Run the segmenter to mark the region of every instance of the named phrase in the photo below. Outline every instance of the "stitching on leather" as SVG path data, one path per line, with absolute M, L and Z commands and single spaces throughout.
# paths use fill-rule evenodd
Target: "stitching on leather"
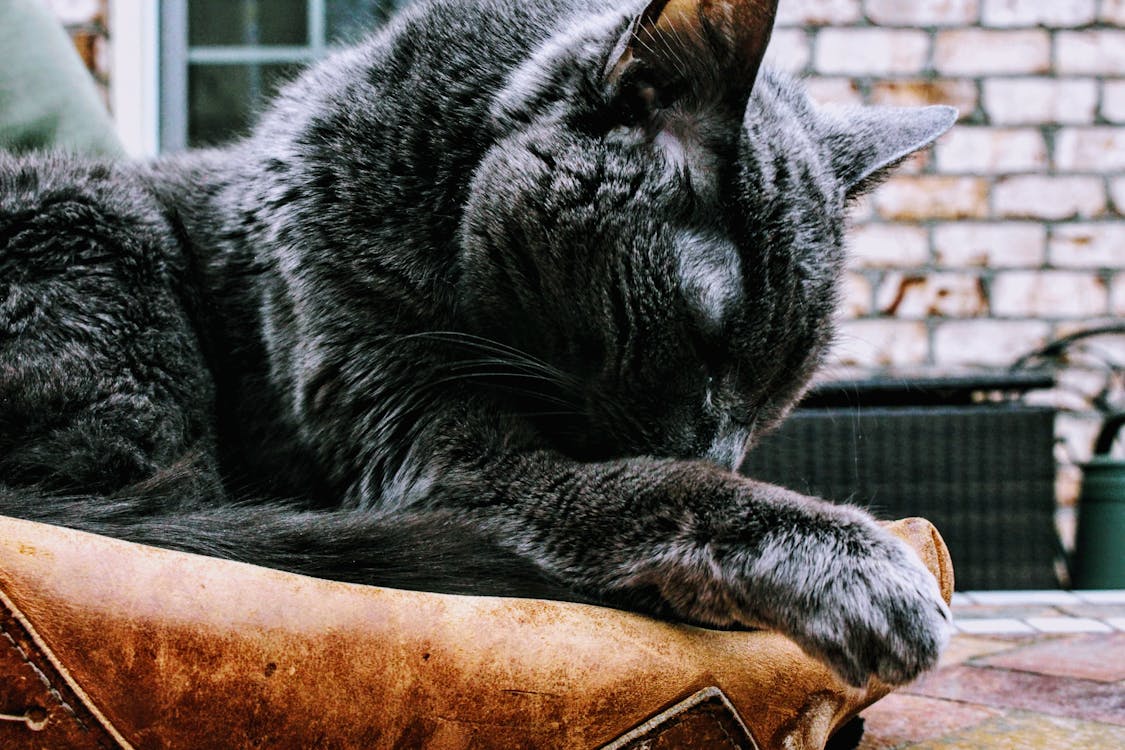
M 30 658 L 26 652 L 15 640 L 3 625 L 0 625 L 0 632 L 18 654 L 25 664 L 31 668 L 51 696 L 56 700 L 59 705 L 79 726 L 83 731 L 89 731 L 87 725 L 51 683 L 47 676 Z

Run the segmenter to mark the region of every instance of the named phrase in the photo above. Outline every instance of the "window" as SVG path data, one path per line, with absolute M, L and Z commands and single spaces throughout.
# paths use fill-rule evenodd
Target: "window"
M 245 133 L 264 102 L 287 80 L 334 46 L 357 40 L 383 23 L 404 0 L 162 0 L 161 11 L 160 146 L 163 151 L 220 144 Z

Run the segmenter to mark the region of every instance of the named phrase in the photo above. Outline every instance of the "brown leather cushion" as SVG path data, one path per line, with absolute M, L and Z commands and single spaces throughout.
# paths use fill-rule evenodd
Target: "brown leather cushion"
M 820 748 L 835 728 L 888 691 L 883 685 L 853 690 L 779 634 L 713 632 L 589 606 L 543 601 L 448 596 L 337 584 L 214 559 L 160 550 L 25 521 L 0 519 L 0 747 L 12 750 L 51 748 L 533 748 Z M 945 546 L 929 522 L 913 519 L 892 527 L 913 545 L 937 577 L 947 598 L 952 594 L 952 570 Z

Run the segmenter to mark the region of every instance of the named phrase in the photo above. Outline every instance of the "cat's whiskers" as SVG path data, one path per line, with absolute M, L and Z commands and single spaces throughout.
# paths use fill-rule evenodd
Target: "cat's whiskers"
M 570 374 L 539 358 L 527 352 L 497 340 L 469 333 L 457 331 L 429 331 L 406 335 L 399 338 L 408 339 L 423 338 L 444 341 L 482 350 L 509 357 L 515 357 L 520 361 L 528 363 L 553 373 L 561 379 L 575 380 Z
M 521 395 L 543 401 L 552 402 L 565 407 L 575 407 L 575 403 L 560 396 L 547 392 L 527 387 L 522 387 L 496 382 L 495 377 L 522 377 L 508 373 L 485 372 L 468 372 L 428 381 L 425 385 L 432 388 L 451 383 L 465 383 L 483 380 L 489 381 L 482 384 L 488 387 L 517 393 Z M 525 379 L 537 379 L 551 382 L 544 378 L 535 378 L 531 376 L 525 376 Z

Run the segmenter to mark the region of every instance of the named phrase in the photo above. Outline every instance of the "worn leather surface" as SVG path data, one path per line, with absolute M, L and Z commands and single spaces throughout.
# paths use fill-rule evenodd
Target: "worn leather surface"
M 702 747 L 726 750 L 755 750 L 756 746 L 751 734 L 730 702 L 718 688 L 712 687 L 701 691 L 652 718 L 607 746 L 602 750 L 674 750 L 685 747 Z
M 0 714 L 25 719 L 0 721 L 0 748 L 468 748 L 594 748 L 617 742 L 620 748 L 819 748 L 833 729 L 888 691 L 884 686 L 851 689 L 779 634 L 717 632 L 667 624 L 631 614 L 569 603 L 432 595 L 326 582 L 235 563 L 145 547 L 24 521 L 0 518 Z M 952 593 L 952 571 L 943 542 L 927 521 L 908 521 L 893 528 L 915 546 L 948 595 Z

